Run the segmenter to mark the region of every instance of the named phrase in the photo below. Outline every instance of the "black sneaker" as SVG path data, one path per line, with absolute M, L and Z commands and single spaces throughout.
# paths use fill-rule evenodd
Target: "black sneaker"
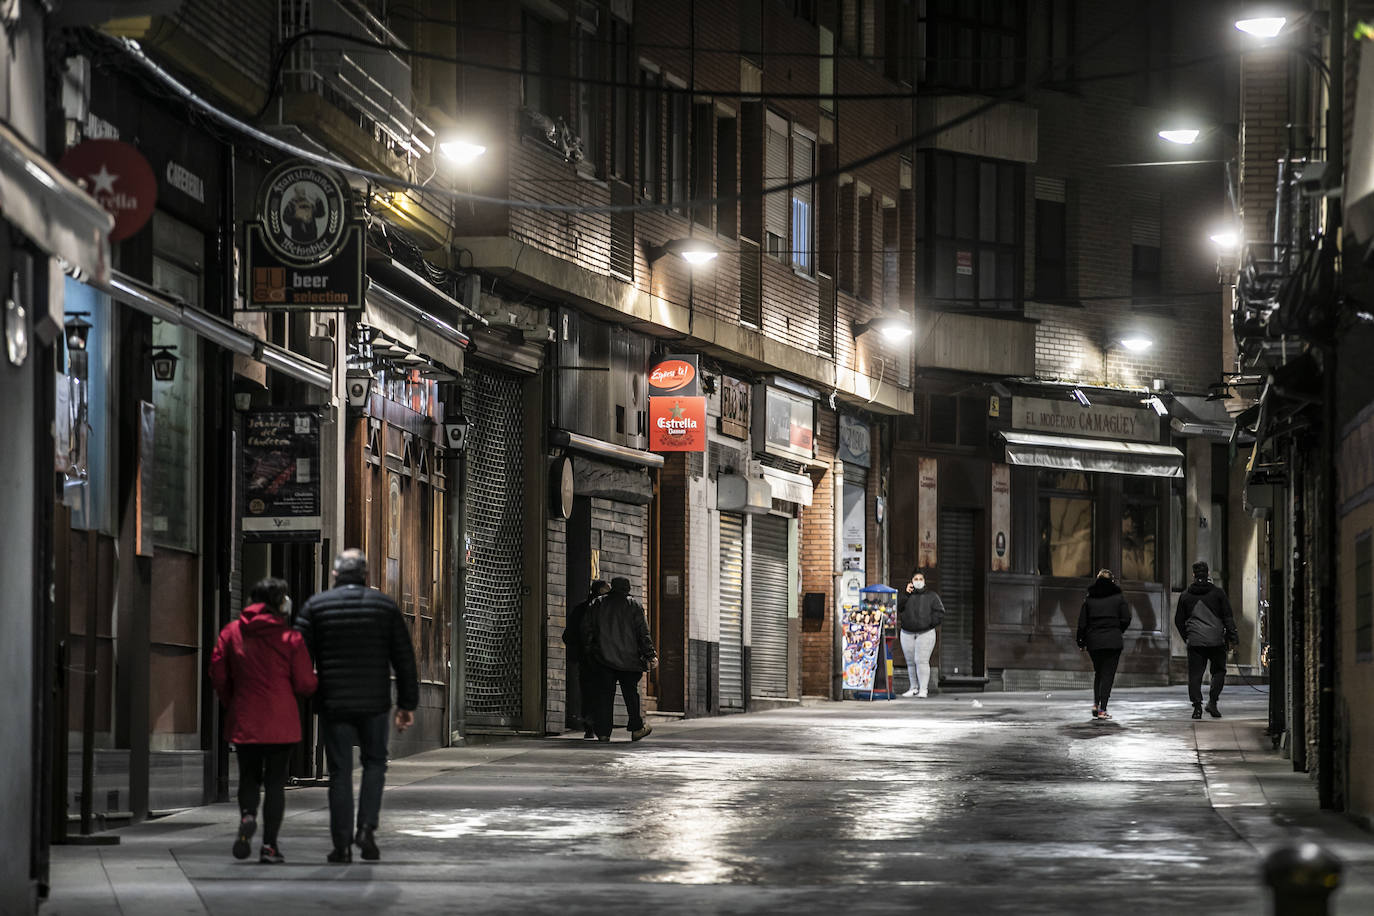
M 600 743 L 609 743 L 611 739 L 609 736 L 597 736 L 596 740 Z
M 1191 718 L 1195 720 L 1201 720 L 1203 712 L 1202 706 L 1199 702 L 1198 704 L 1194 704 Z
M 352 860 L 351 846 L 344 846 L 342 847 L 335 847 L 331 852 L 327 854 L 327 861 L 336 864 L 349 864 Z
M 1215 700 L 1206 706 L 1206 712 L 1213 718 L 1222 718 L 1222 714 L 1218 710 Z
M 251 855 L 251 840 L 256 830 L 256 818 L 252 815 L 244 815 L 241 820 L 237 836 L 232 848 L 234 858 L 241 860 L 246 859 Z
M 631 732 L 631 739 L 636 742 L 650 735 L 653 731 L 652 726 L 645 724 L 640 728 Z
M 584 740 L 588 740 L 596 738 L 594 731 L 590 728 L 585 730 L 584 735 L 582 736 Z
M 374 828 L 368 827 L 359 827 L 354 841 L 360 849 L 362 859 L 368 861 L 376 861 L 380 859 L 380 853 L 374 838 Z
M 264 844 L 260 850 L 260 856 L 259 860 L 261 864 L 283 864 L 285 861 L 277 846 Z

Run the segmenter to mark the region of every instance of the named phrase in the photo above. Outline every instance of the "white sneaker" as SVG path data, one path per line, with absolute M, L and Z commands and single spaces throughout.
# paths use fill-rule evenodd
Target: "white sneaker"
M 917 692 L 915 688 L 912 688 L 905 692 L 900 695 L 902 697 L 913 697 L 917 695 Z
M 927 698 L 929 693 L 922 691 L 915 694 L 916 698 Z

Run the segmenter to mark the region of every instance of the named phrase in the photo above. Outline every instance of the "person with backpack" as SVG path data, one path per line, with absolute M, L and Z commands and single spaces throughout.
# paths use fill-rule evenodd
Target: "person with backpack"
M 267 577 L 256 584 L 250 592 L 252 603 L 222 630 L 210 660 L 210 677 L 214 690 L 227 710 L 226 731 L 238 759 L 240 823 L 232 853 L 237 860 L 249 858 L 260 798 L 263 793 L 263 828 L 260 863 L 283 864 L 277 836 L 285 811 L 285 790 L 291 748 L 302 740 L 298 700 L 313 695 L 318 683 L 303 637 L 289 625 L 291 603 L 285 580 Z
M 590 669 L 590 661 L 583 653 L 583 625 L 587 611 L 594 603 L 610 591 L 609 583 L 601 579 L 593 579 L 587 597 L 568 613 L 562 639 L 565 646 L 569 672 L 567 703 L 570 709 L 581 721 L 584 728 L 584 739 L 594 739 L 592 683 L 596 675 Z
M 1225 683 L 1226 660 L 1229 649 L 1238 644 L 1238 636 L 1230 603 L 1224 591 L 1209 581 L 1209 567 L 1204 561 L 1197 561 L 1192 567 L 1194 582 L 1179 596 L 1175 617 L 1176 628 L 1186 641 L 1188 649 L 1189 698 L 1193 706 L 1192 719 L 1201 719 L 1203 711 L 1201 684 L 1204 671 L 1210 666 L 1211 679 L 1207 712 L 1212 718 L 1222 718 L 1217 703 Z
M 1131 610 L 1111 571 L 1104 568 L 1098 572 L 1096 580 L 1089 589 L 1081 608 L 1077 628 L 1077 645 L 1089 653 L 1094 669 L 1094 701 L 1091 715 L 1096 719 L 1112 719 L 1107 708 L 1118 664 L 1124 645 L 1123 634 L 1132 621 Z

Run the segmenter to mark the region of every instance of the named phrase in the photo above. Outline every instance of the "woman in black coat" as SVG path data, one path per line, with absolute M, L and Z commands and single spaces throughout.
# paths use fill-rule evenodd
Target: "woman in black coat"
M 1123 643 L 1122 633 L 1130 625 L 1132 618 L 1130 608 L 1110 570 L 1102 569 L 1088 592 L 1081 609 L 1077 629 L 1077 645 L 1089 652 L 1094 668 L 1094 703 L 1092 712 L 1093 718 L 1110 719 L 1107 707 Z

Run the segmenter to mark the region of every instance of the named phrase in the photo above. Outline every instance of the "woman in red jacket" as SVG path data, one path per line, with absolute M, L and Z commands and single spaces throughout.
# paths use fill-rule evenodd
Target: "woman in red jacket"
M 304 640 L 288 623 L 291 605 L 285 580 L 270 578 L 260 581 L 251 592 L 252 603 L 222 630 L 211 659 L 210 674 L 214 689 L 227 709 L 226 729 L 228 740 L 235 746 L 239 764 L 239 802 L 242 818 L 232 852 L 236 859 L 249 857 L 261 790 L 265 790 L 263 835 L 260 856 L 261 863 L 283 863 L 276 839 L 285 810 L 285 786 L 291 748 L 302 739 L 297 699 L 311 696 L 318 684 Z

